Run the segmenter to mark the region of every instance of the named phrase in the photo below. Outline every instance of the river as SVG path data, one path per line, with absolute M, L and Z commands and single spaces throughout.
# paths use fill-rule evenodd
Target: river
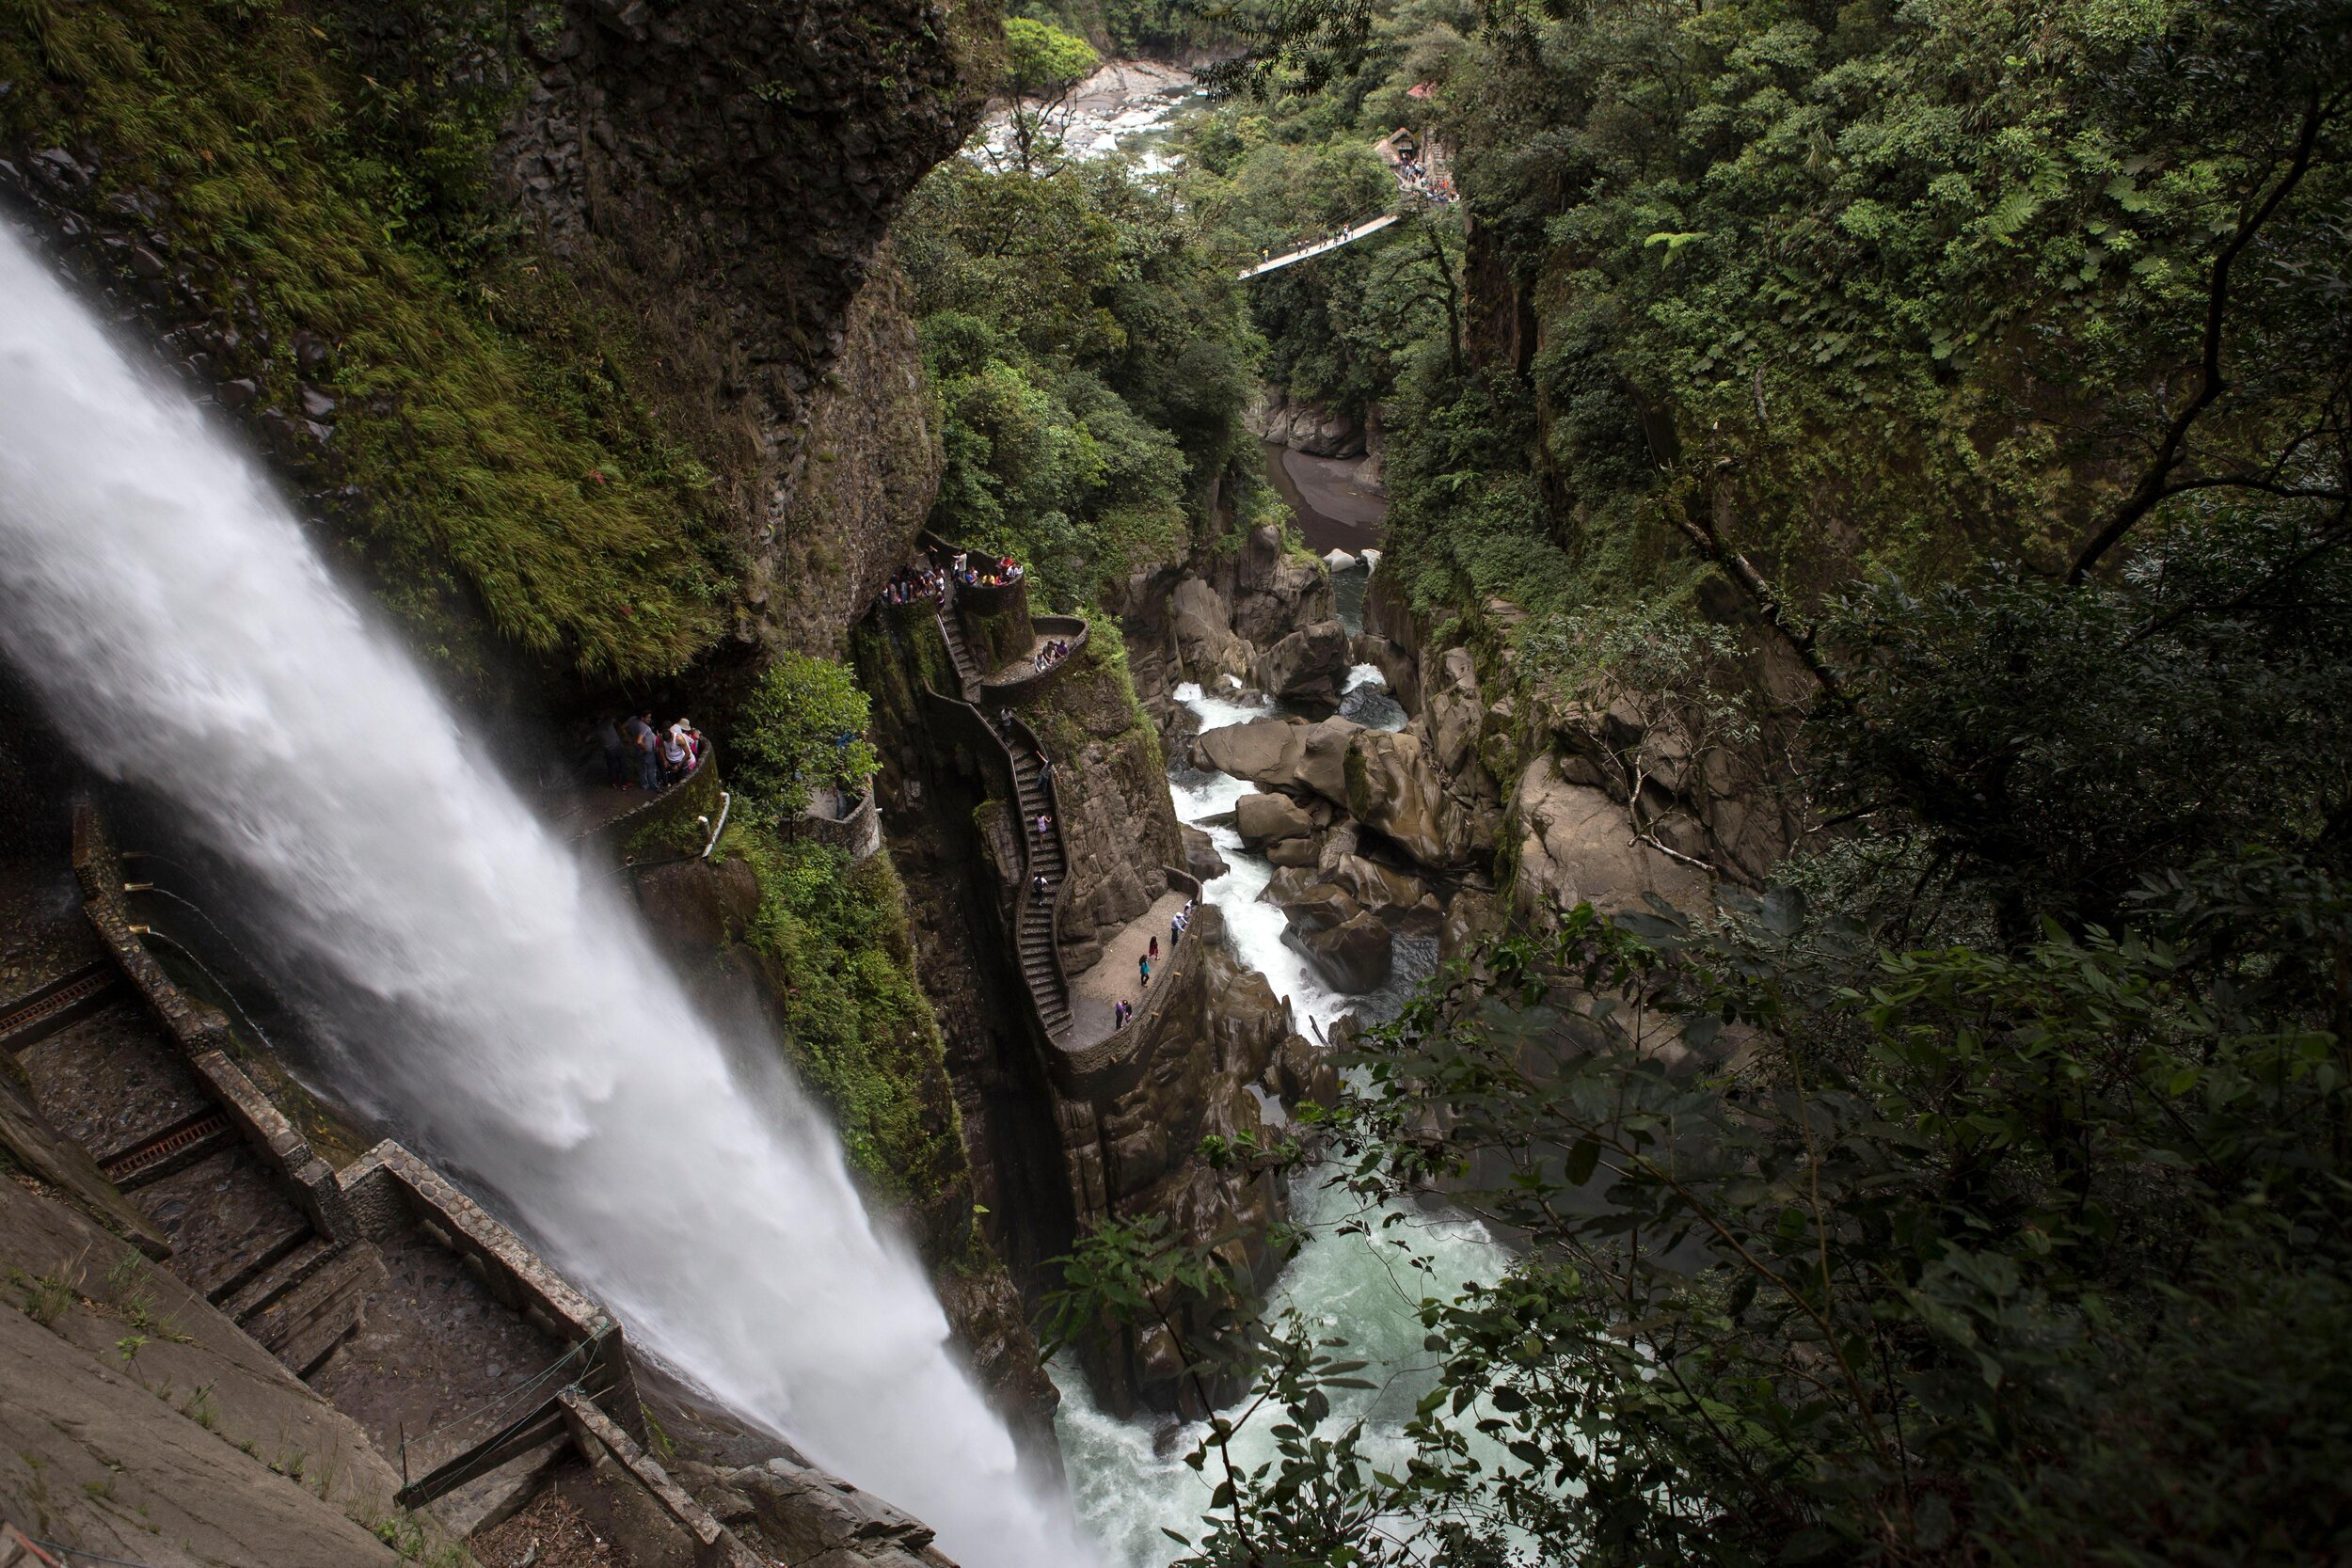
M 1297 1308 L 1308 1322 L 1347 1340 L 1374 1390 L 1335 1393 L 1331 1432 L 1359 1418 L 1366 1423 L 1365 1453 L 1382 1467 L 1401 1465 L 1408 1447 L 1402 1431 L 1430 1382 L 1418 1311 L 1422 1297 L 1500 1277 L 1508 1256 L 1479 1224 L 1439 1212 L 1383 1206 L 1369 1226 L 1342 1234 L 1337 1227 L 1360 1212 L 1360 1201 L 1334 1185 L 1328 1169 L 1312 1169 L 1294 1179 L 1290 1212 L 1310 1237 L 1275 1284 L 1272 1309 Z M 1165 1530 L 1197 1536 L 1214 1483 L 1183 1462 L 1206 1428 L 1120 1420 L 1099 1410 L 1074 1369 L 1053 1368 L 1062 1397 L 1057 1427 L 1080 1521 L 1114 1568 L 1162 1568 L 1181 1552 Z M 1392 979 L 1369 996 L 1335 993 L 1283 937 L 1286 923 L 1279 908 L 1259 898 L 1274 869 L 1264 858 L 1246 848 L 1230 824 L 1205 826 L 1230 869 L 1203 886 L 1203 898 L 1219 909 L 1235 952 L 1291 1004 L 1296 1027 L 1315 1038 L 1350 1012 L 1371 1022 L 1391 1019 L 1436 965 L 1435 937 L 1399 933 Z M 1179 759 L 1169 771 L 1178 817 L 1191 824 L 1224 816 L 1251 785 L 1228 774 L 1202 771 Z M 1372 665 L 1351 670 L 1341 712 L 1361 723 L 1393 731 L 1407 718 Z M 1221 699 L 1187 683 L 1175 692 L 1205 731 L 1266 716 L 1277 710 L 1261 701 Z M 1237 1458 L 1251 1465 L 1273 1457 L 1272 1415 L 1263 1415 L 1236 1443 Z M 1342 575 L 1343 605 L 1360 604 L 1363 567 Z

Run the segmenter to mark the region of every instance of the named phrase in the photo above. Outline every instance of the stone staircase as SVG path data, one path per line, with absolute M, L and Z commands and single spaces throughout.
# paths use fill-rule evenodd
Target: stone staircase
M 1072 1024 L 1067 981 L 1055 958 L 1053 911 L 1067 868 L 1058 813 L 1055 814 L 1052 830 L 1041 841 L 1034 829 L 1038 816 L 1053 809 L 1034 750 L 1017 747 L 1013 752 L 1013 771 L 1031 881 L 1024 891 L 1017 942 L 1022 971 L 1040 1017 L 1050 1037 L 1066 1036 Z M 1034 895 L 1034 878 L 1043 876 L 1047 892 L 1041 900 Z
M 963 701 L 977 705 L 980 688 L 980 673 L 957 617 L 953 611 L 956 585 L 950 576 L 942 593 L 936 617 L 961 686 Z
M 385 1275 L 374 1247 L 326 1238 L 222 1107 L 213 1100 L 174 1042 L 109 961 L 0 1006 L 0 1038 L 31 1098 L 53 1125 L 86 1148 L 108 1180 L 173 1242 L 173 1257 L 164 1265 L 244 1328 L 299 1376 L 315 1370 L 361 1321 L 369 1292 Z
M 1008 740 L 1025 864 L 1016 931 L 1017 956 L 1035 1009 L 1049 1037 L 1058 1040 L 1067 1037 L 1073 1023 L 1068 985 L 1055 953 L 1054 909 L 1068 869 L 1059 814 L 1039 770 L 1041 749 L 1027 725 L 1011 719 L 1013 739 Z M 992 733 L 1006 736 L 980 708 L 980 672 L 954 611 L 958 585 L 948 574 L 935 615 L 960 683 L 963 702 Z M 1052 831 L 1041 844 L 1034 827 L 1039 815 L 1051 812 L 1055 817 Z M 1036 896 L 1034 879 L 1041 875 L 1047 883 L 1044 898 Z

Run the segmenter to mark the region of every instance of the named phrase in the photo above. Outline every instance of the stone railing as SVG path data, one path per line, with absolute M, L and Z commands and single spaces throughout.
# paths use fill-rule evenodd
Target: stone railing
M 609 1460 L 640 1489 L 675 1528 L 685 1533 L 696 1568 L 764 1568 L 760 1559 L 677 1483 L 642 1447 L 639 1439 L 617 1425 L 602 1409 L 577 1389 L 565 1389 L 555 1397 L 577 1449 L 593 1463 L 599 1455 Z
M 209 1095 L 249 1144 L 278 1173 L 317 1230 L 331 1241 L 347 1241 L 355 1235 L 355 1223 L 332 1169 L 233 1059 L 233 1037 L 222 1015 L 186 996 L 149 951 L 127 916 L 121 858 L 94 805 L 82 800 L 75 804 L 72 820 L 72 863 L 83 896 L 85 913 L 102 942 Z
M 678 835 L 673 831 L 701 816 L 717 820 L 721 784 L 716 763 L 717 744 L 706 738 L 692 771 L 686 778 L 583 835 L 626 865 L 635 859 L 651 859 L 659 852 L 649 850 L 631 856 L 628 847 L 651 828 L 666 838 Z
M 339 1172 L 337 1179 L 360 1237 L 373 1242 L 385 1240 L 407 1223 L 419 1227 L 429 1239 L 467 1260 L 495 1299 L 569 1349 L 601 1338 L 599 1358 L 622 1422 L 635 1429 L 642 1426 L 633 1373 L 620 1325 L 609 1313 L 569 1284 L 513 1232 L 430 1164 L 395 1141 L 387 1138 Z
M 1075 616 L 1043 615 L 1031 618 L 1039 638 L 1058 638 L 1069 643 L 1067 654 L 1047 669 L 1021 673 L 1002 672 L 983 679 L 981 686 L 984 701 L 1006 705 L 1025 705 L 1052 688 L 1074 663 L 1087 645 L 1090 633 L 1087 621 Z
M 1222 916 L 1211 906 L 1200 905 L 1200 883 L 1187 872 L 1162 866 L 1170 890 L 1184 892 L 1196 902 L 1194 927 L 1170 950 L 1167 962 L 1128 1023 L 1089 1045 L 1056 1053 L 1049 1065 L 1057 1088 L 1069 1099 L 1109 1101 L 1134 1087 L 1145 1054 L 1143 1044 L 1150 1040 L 1169 1002 L 1198 968 L 1198 956 L 1211 941 L 1222 940 Z
M 855 861 L 862 861 L 878 852 L 882 843 L 875 793 L 869 786 L 847 810 L 837 810 L 839 790 L 830 787 L 816 794 L 809 808 L 798 816 L 783 818 L 778 827 L 786 838 L 824 843 L 845 850 Z

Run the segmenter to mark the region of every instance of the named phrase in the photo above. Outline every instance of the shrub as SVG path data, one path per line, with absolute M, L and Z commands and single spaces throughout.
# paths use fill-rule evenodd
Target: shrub
M 795 816 L 807 809 L 814 790 L 834 784 L 852 794 L 863 791 L 881 763 L 866 736 L 871 705 L 847 667 L 834 661 L 787 652 L 764 673 L 737 722 L 732 776 L 747 800 L 774 816 Z

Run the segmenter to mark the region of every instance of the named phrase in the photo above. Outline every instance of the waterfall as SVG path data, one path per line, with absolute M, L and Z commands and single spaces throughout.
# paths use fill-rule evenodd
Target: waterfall
M 331 1085 L 488 1187 L 493 1202 L 623 1320 L 633 1339 L 746 1416 L 787 1433 L 817 1462 L 923 1518 L 966 1568 L 1075 1562 L 1059 1508 L 1020 1480 L 1011 1438 L 950 1355 L 946 1319 L 913 1257 L 865 1214 L 832 1132 L 783 1073 L 752 1069 L 773 1042 L 745 1042 L 738 1062 L 652 949 L 607 875 L 583 866 L 540 825 L 384 627 L 339 584 L 261 472 L 176 389 L 135 369 L 13 231 L 0 223 L 0 642 L 92 768 L 164 798 L 268 907 L 273 958 L 353 1003 Z

